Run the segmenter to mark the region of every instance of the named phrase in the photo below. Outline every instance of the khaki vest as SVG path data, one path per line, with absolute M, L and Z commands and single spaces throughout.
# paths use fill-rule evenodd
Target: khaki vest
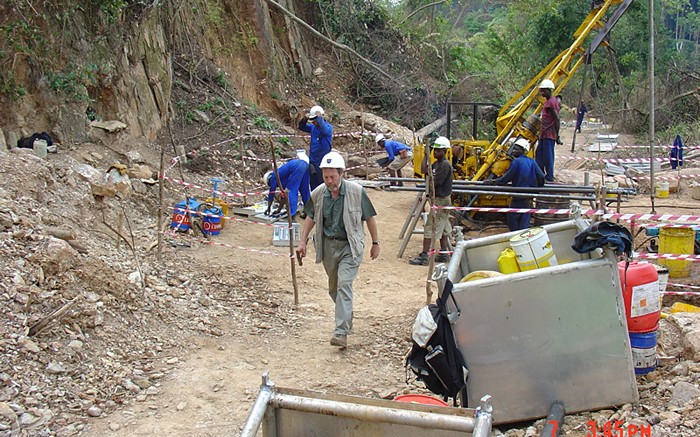
M 343 208 L 343 222 L 346 232 L 352 255 L 354 259 L 360 258 L 364 251 L 364 232 L 362 220 L 362 201 L 361 203 L 363 188 L 359 184 L 345 180 L 342 183 L 346 190 Z M 316 251 L 316 263 L 320 263 L 323 258 L 323 199 L 327 189 L 326 184 L 322 184 L 312 191 L 311 196 L 314 206 L 315 235 L 314 244 Z

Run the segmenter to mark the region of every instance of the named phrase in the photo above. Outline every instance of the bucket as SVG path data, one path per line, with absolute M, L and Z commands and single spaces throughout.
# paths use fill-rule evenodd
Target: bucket
M 634 364 L 634 370 L 636 375 L 642 375 L 647 374 L 656 369 L 657 363 L 656 345 L 658 324 L 653 331 L 646 333 L 629 332 L 630 341 L 632 352 L 632 356 Z
M 690 228 L 682 228 L 662 227 L 659 232 L 659 245 L 658 254 L 694 254 L 694 247 L 695 231 Z M 691 261 L 677 260 L 663 260 L 659 259 L 659 265 L 666 266 L 669 270 L 669 274 L 670 278 L 686 277 L 690 275 Z
M 206 199 L 205 198 L 205 202 L 209 204 L 214 205 L 222 210 L 221 211 L 221 212 L 224 217 L 228 216 L 228 203 L 227 203 L 223 200 L 219 198 L 214 198 L 210 197 Z M 224 229 L 226 224 L 226 220 L 222 220 L 221 223 L 221 229 Z
M 663 294 L 666 290 L 668 282 L 669 274 L 668 268 L 658 265 L 654 265 L 657 271 L 659 284 L 659 297 L 660 307 L 663 307 Z
M 214 207 L 203 210 L 202 223 L 203 233 L 206 235 L 219 235 L 221 231 L 222 227 L 222 210 L 217 207 Z
M 193 199 L 189 199 L 189 207 L 187 201 L 183 201 L 176 204 L 174 209 L 171 223 L 171 227 L 181 231 L 186 231 L 190 229 L 191 225 L 191 215 L 197 212 L 201 204 L 201 203 Z M 188 206 L 189 208 L 189 212 L 187 212 Z
M 606 181 L 605 185 L 607 191 L 614 189 L 618 189 L 619 187 L 619 182 L 617 181 Z M 606 193 L 606 198 L 617 198 L 617 194 L 615 193 Z
M 656 329 L 660 318 L 661 307 L 659 297 L 658 273 L 653 264 L 635 261 L 630 262 L 625 273 L 625 262 L 621 261 L 618 265 L 628 327 L 629 332 L 649 332 Z
M 504 274 L 515 273 L 520 271 L 517 261 L 517 257 L 515 252 L 510 248 L 505 248 L 500 254 L 498 261 L 499 271 Z
M 420 394 L 403 394 L 405 395 L 400 395 L 394 398 L 395 401 L 407 403 L 415 403 L 427 405 L 438 406 L 443 406 L 447 407 L 450 405 L 440 399 L 431 396 Z
M 516 255 L 517 263 L 521 271 L 533 270 L 534 269 L 558 265 L 556 257 L 554 253 L 546 231 L 543 228 L 535 227 L 523 231 L 510 239 L 510 245 Z
M 658 182 L 656 185 L 656 197 L 659 198 L 668 198 L 669 194 L 669 183 L 667 182 Z

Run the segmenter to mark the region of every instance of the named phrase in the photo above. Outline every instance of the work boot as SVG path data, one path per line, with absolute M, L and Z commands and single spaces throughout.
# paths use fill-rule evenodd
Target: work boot
M 405 186 L 404 185 L 402 181 L 397 181 L 396 184 L 396 186 L 401 187 Z
M 409 260 L 409 264 L 413 265 L 417 265 L 426 266 L 429 264 L 429 258 L 427 252 L 421 252 L 417 257 Z
M 333 334 L 330 340 L 330 344 L 334 346 L 340 347 L 341 349 L 345 349 L 347 346 L 347 335 L 343 334 Z
M 437 253 L 435 260 L 439 263 L 448 263 L 450 259 L 450 258 L 449 254 L 443 253 L 439 253 L 438 255 Z

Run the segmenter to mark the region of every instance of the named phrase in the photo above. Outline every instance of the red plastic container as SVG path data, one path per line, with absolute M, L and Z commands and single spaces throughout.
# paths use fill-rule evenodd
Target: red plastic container
M 417 403 L 426 405 L 441 406 L 449 406 L 448 404 L 440 399 L 435 398 L 431 396 L 419 394 L 403 394 L 405 395 L 400 395 L 394 398 L 395 401 L 403 402 L 408 403 Z
M 661 308 L 659 297 L 658 272 L 652 264 L 635 261 L 630 262 L 625 273 L 625 262 L 621 261 L 618 265 L 628 327 L 628 332 L 641 333 L 651 332 L 657 329 L 660 318 Z

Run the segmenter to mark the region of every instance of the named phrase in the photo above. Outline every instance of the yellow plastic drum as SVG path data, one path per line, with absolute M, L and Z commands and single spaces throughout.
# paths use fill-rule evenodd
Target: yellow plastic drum
M 658 182 L 656 186 L 656 197 L 659 198 L 668 198 L 669 196 L 669 183 L 667 182 Z
M 533 270 L 534 269 L 558 265 L 558 263 L 546 231 L 542 228 L 538 227 L 534 227 L 523 231 L 510 239 L 510 245 L 516 255 L 517 262 L 521 271 Z
M 659 232 L 659 254 L 688 254 L 692 255 L 694 252 L 694 243 L 695 231 L 691 228 L 684 228 L 662 227 Z M 666 260 L 660 259 L 659 264 L 667 267 L 669 271 L 669 277 L 673 278 L 684 277 L 689 277 L 692 261 L 676 260 Z

